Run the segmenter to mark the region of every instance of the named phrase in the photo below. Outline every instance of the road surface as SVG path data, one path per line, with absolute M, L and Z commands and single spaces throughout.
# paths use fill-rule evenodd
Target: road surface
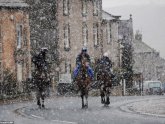
M 165 103 L 165 96 L 133 96 L 117 97 L 113 96 L 111 99 L 111 103 L 109 107 L 104 107 L 100 101 L 100 97 L 89 97 L 89 108 L 82 110 L 81 107 L 81 101 L 80 97 L 58 97 L 47 99 L 45 103 L 47 108 L 40 110 L 37 106 L 35 101 L 23 103 L 19 103 L 4 105 L 0 105 L 0 121 L 14 121 L 15 124 L 165 124 Z

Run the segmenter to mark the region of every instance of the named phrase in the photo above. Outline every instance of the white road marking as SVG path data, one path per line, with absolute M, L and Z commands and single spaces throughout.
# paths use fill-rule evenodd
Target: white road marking
M 51 120 L 51 121 L 64 123 L 71 124 L 78 124 L 75 122 L 64 121 L 56 120 Z
M 58 122 L 60 123 L 71 124 L 78 124 L 75 122 L 64 121 L 56 120 L 49 120 L 52 121 L 59 123 Z M 31 114 L 32 117 L 40 119 L 43 119 L 46 120 L 42 117 L 38 116 Z
M 43 119 L 45 118 L 39 116 L 33 115 L 31 113 L 31 116 L 36 118 Z

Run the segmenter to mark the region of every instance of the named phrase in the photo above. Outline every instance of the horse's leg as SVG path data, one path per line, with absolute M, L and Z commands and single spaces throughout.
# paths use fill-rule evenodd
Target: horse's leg
M 110 87 L 106 87 L 106 103 L 104 104 L 109 105 L 110 103 L 110 97 L 109 99 L 110 95 Z
M 88 108 L 88 89 L 86 87 L 85 92 L 85 98 L 86 100 L 85 107 Z
M 82 105 L 82 109 L 83 109 L 85 105 L 84 104 L 84 94 L 82 88 L 80 92 L 81 92 Z
M 105 102 L 105 97 L 104 90 L 104 86 L 102 84 L 100 90 L 101 99 L 101 103 L 104 104 Z
M 42 108 L 45 108 L 44 101 L 45 97 L 44 90 L 41 94 L 43 95 L 41 95 L 42 103 Z
M 39 107 L 40 108 L 41 108 L 41 104 L 40 99 L 41 95 L 39 90 L 37 90 L 37 95 L 36 93 L 37 97 L 37 104 Z

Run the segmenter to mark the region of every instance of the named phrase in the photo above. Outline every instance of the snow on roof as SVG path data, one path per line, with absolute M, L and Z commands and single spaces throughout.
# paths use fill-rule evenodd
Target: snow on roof
M 115 16 L 103 10 L 102 11 L 102 18 L 107 20 L 111 20 L 118 19 L 122 16 Z
M 20 7 L 18 8 L 24 7 L 28 7 L 29 5 L 21 0 L 0 0 L 0 7 L 6 7 L 13 8 L 17 8 Z

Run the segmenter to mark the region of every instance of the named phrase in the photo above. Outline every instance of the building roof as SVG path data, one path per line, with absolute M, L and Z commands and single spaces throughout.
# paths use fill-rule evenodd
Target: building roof
M 148 53 L 152 52 L 156 52 L 155 49 L 152 48 L 145 43 L 141 41 L 135 39 L 133 42 L 133 46 L 135 54 L 136 53 L 147 53 L 148 51 Z
M 17 8 L 28 7 L 29 5 L 21 0 L 0 0 L 0 7 L 14 8 Z
M 109 13 L 103 10 L 102 11 L 102 18 L 106 20 L 116 20 L 120 19 L 121 16 L 116 16 Z

